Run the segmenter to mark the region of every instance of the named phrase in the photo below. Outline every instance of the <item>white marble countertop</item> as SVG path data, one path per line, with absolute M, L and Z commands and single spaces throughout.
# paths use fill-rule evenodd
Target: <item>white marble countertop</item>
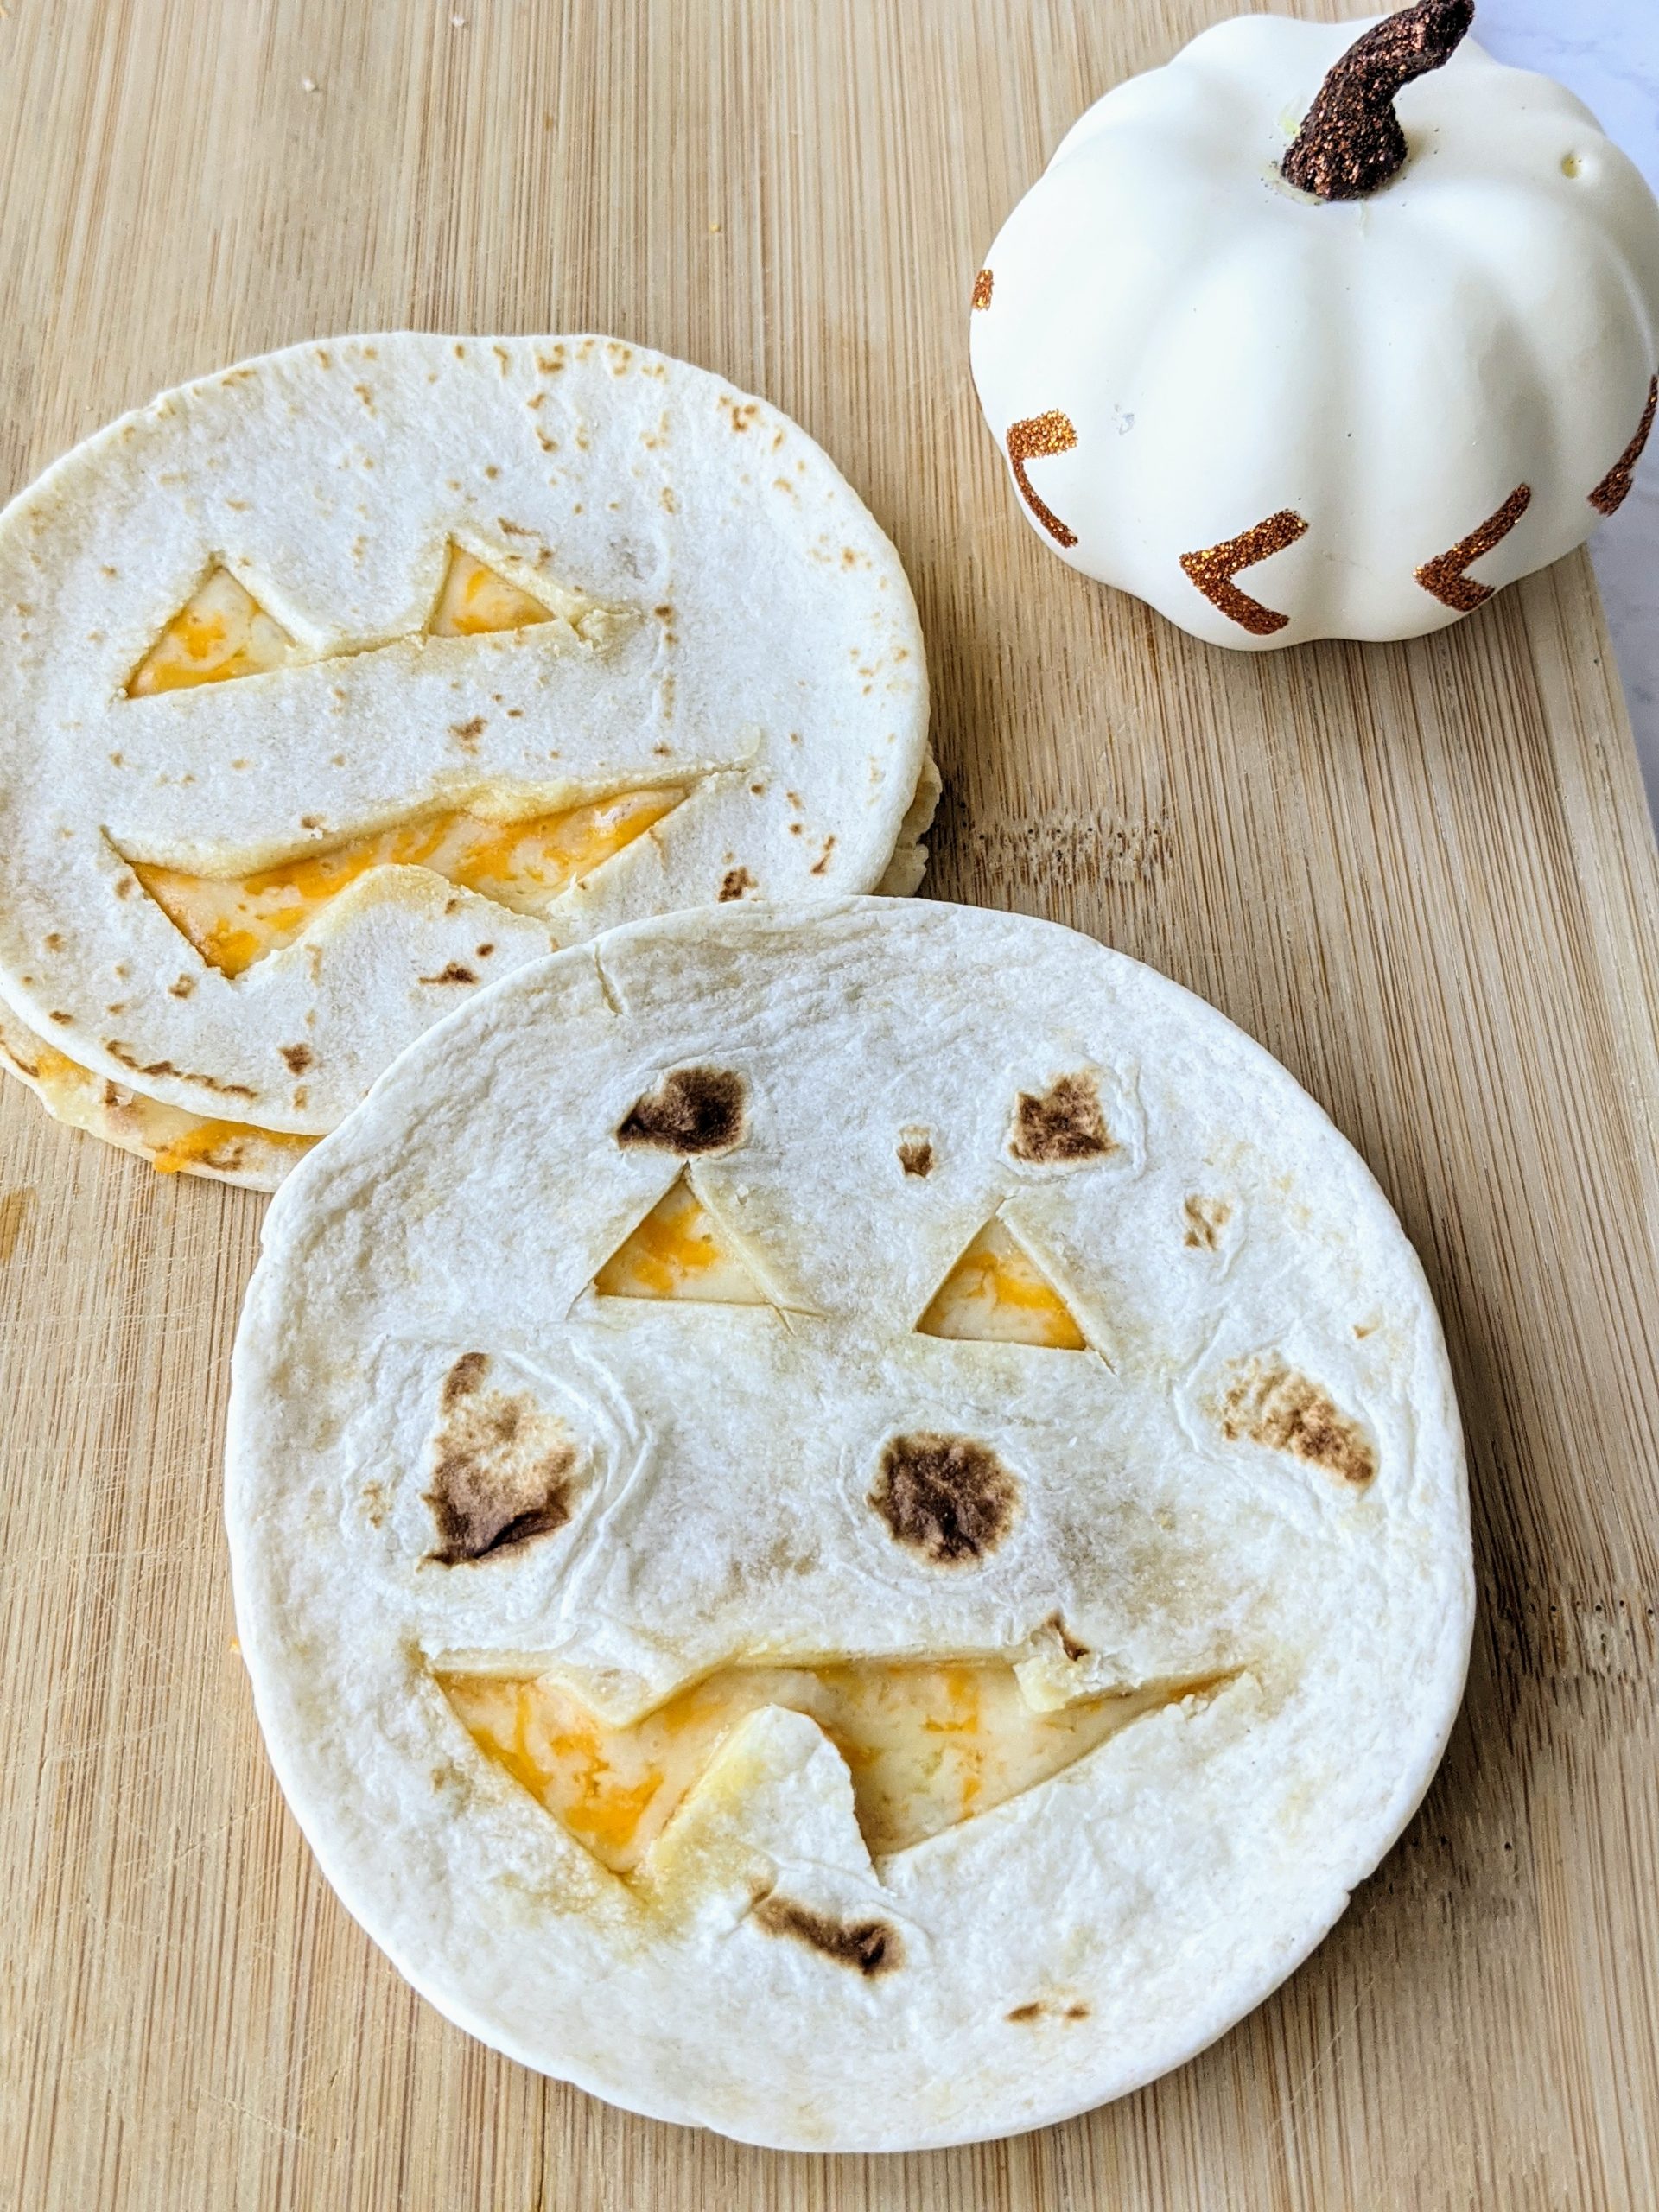
M 1474 35 L 1497 59 L 1546 73 L 1566 85 L 1593 111 L 1607 134 L 1631 156 L 1659 192 L 1659 9 L 1653 0 L 1479 0 Z M 1659 437 L 1655 438 L 1626 502 L 1592 539 L 1592 552 L 1632 721 L 1652 811 L 1659 820 Z

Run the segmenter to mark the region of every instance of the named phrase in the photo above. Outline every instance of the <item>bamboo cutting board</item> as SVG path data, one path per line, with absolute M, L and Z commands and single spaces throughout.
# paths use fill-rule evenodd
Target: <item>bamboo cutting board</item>
M 963 2152 L 874 2160 L 776 2157 L 624 2116 L 500 2061 L 447 2025 L 399 1981 L 321 1885 L 266 1771 L 234 1647 L 217 1495 L 227 1354 L 264 1202 L 151 1171 L 48 1123 L 16 1085 L 0 1090 L 0 1357 L 4 1357 L 0 1759 L 0 2203 L 65 2212 L 428 2207 L 465 2212 L 1081 2212 L 1090 2207 L 1649 2206 L 1659 2201 L 1659 1461 L 1656 859 L 1589 569 L 1581 556 L 1509 592 L 1452 632 L 1399 649 L 1325 645 L 1259 658 L 1211 652 L 1061 567 L 1016 514 L 966 373 L 966 301 L 982 248 L 1080 108 L 1223 12 L 1217 0 L 13 0 L 0 7 L 0 489 L 156 388 L 298 337 L 397 325 L 474 332 L 597 328 L 689 356 L 779 402 L 828 446 L 899 543 L 927 626 L 946 791 L 930 882 L 938 893 L 1052 915 L 1154 963 L 1214 1001 L 1287 1062 L 1357 1143 L 1397 1203 L 1442 1300 L 1469 1433 L 1482 1603 L 1466 1709 L 1422 1813 L 1314 1959 L 1240 2029 L 1173 2078 L 1065 2127 Z

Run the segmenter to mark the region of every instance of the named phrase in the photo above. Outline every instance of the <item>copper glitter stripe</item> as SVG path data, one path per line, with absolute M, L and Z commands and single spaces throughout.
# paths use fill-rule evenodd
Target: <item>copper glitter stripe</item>
M 972 289 L 971 306 L 974 310 L 987 310 L 991 304 L 994 283 L 994 273 L 989 268 L 982 268 L 976 274 Z
M 1463 571 L 1476 560 L 1489 553 L 1509 535 L 1529 507 L 1532 495 L 1529 486 L 1523 483 L 1516 486 L 1498 508 L 1466 537 L 1415 570 L 1416 582 L 1440 602 L 1461 614 L 1475 610 L 1493 595 L 1493 588 L 1467 576 Z
M 1636 433 L 1620 457 L 1587 497 L 1590 503 L 1604 516 L 1611 516 L 1622 504 L 1630 490 L 1634 470 L 1647 444 L 1659 404 L 1659 375 L 1650 380 L 1644 410 Z
M 1208 549 L 1179 556 L 1180 566 L 1197 588 L 1224 615 L 1254 635 L 1269 636 L 1286 627 L 1290 617 L 1268 607 L 1242 591 L 1230 581 L 1236 571 L 1262 561 L 1302 537 L 1309 525 L 1294 510 L 1281 510 L 1236 537 Z
M 1016 485 L 1033 514 L 1060 546 L 1070 549 L 1077 543 L 1077 536 L 1047 505 L 1031 486 L 1025 465 L 1028 460 L 1061 454 L 1074 448 L 1078 442 L 1074 427 L 1065 413 L 1053 409 L 1039 416 L 1013 423 L 1007 434 L 1007 448 Z

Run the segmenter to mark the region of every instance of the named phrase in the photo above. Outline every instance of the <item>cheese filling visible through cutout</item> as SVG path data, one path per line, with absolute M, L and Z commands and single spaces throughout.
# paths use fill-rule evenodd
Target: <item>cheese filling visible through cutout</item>
M 629 1299 L 675 1300 L 754 1306 L 771 1302 L 740 1256 L 730 1249 L 683 1173 L 596 1274 L 594 1287 L 599 1296 Z
M 1141 1714 L 1215 1687 L 1221 1678 L 1147 1688 L 1039 1712 L 1027 1705 L 1010 1664 L 973 1660 L 953 1662 L 847 1662 L 805 1666 L 740 1665 L 713 1674 L 629 1727 L 607 1727 L 572 1693 L 548 1676 L 504 1678 L 436 1670 L 435 1680 L 480 1749 L 499 1763 L 604 1865 L 624 1876 L 636 1869 L 715 1756 L 721 1742 L 747 1713 L 773 1704 L 816 1719 L 848 1763 L 860 1827 L 874 1857 L 904 1849 L 1045 1782 Z
M 552 610 L 457 545 L 454 547 L 437 604 L 427 626 L 435 636 L 471 636 L 532 626 L 552 620 Z
M 131 865 L 143 887 L 206 961 L 232 978 L 299 936 L 323 906 L 369 870 L 385 866 L 419 866 L 518 912 L 539 916 L 563 891 L 644 834 L 683 800 L 686 792 L 678 788 L 630 791 L 558 811 L 540 812 L 503 823 L 461 810 L 435 813 L 331 848 L 310 852 L 245 876 L 219 879 L 136 861 Z
M 127 696 L 136 697 L 255 674 L 281 666 L 293 656 L 293 641 L 233 575 L 218 565 L 162 632 L 127 683 Z
M 965 1249 L 917 1324 L 918 1332 L 944 1338 L 1014 1342 L 1076 1351 L 1086 1350 L 1086 1339 L 1060 1294 L 1001 1222 L 994 1216 Z

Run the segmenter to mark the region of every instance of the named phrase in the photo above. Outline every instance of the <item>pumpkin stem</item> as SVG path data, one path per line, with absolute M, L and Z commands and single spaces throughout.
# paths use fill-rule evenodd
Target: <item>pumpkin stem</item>
M 1471 27 L 1475 15 L 1474 0 L 1420 0 L 1371 27 L 1331 67 L 1281 166 L 1290 184 L 1326 200 L 1363 197 L 1387 181 L 1406 161 L 1408 143 L 1391 103 L 1405 84 L 1445 64 Z

